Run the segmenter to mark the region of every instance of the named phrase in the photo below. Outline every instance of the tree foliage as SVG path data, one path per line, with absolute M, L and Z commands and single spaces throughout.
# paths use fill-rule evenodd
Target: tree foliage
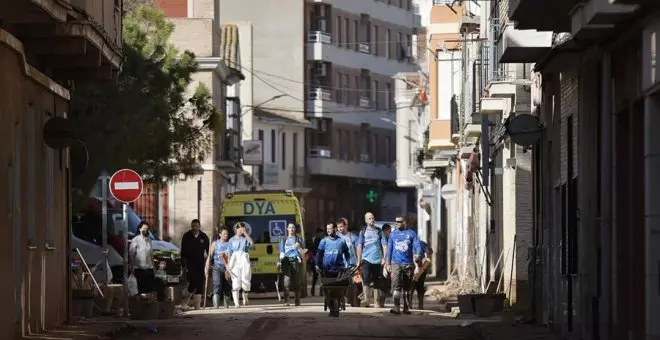
M 74 193 L 86 197 L 100 172 L 105 168 L 110 172 L 126 167 L 145 175 L 146 181 L 166 181 L 177 177 L 181 174 L 190 175 L 199 172 L 198 166 L 206 157 L 213 143 L 213 132 L 221 123 L 221 116 L 213 105 L 210 90 L 201 84 L 191 91 L 192 76 L 199 69 L 192 52 L 186 51 L 181 53 L 168 41 L 175 27 L 166 19 L 161 11 L 145 4 L 138 4 L 125 14 L 123 26 L 125 59 L 117 81 L 104 83 L 90 83 L 77 86 L 72 94 L 72 109 L 71 118 L 76 128 L 77 137 L 86 145 L 89 155 L 87 170 L 82 174 L 74 174 L 73 181 Z M 74 163 L 83 161 L 74 153 L 71 158 Z

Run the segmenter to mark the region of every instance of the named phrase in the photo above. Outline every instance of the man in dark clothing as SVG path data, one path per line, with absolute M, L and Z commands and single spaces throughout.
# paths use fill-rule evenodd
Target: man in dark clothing
M 183 235 L 181 243 L 181 256 L 187 271 L 187 277 L 189 284 L 188 291 L 190 295 L 187 300 L 186 307 L 194 294 L 194 305 L 195 309 L 199 309 L 202 301 L 202 294 L 205 294 L 204 290 L 205 274 L 204 270 L 210 244 L 208 236 L 200 230 L 201 226 L 199 220 L 195 219 L 191 222 L 191 229 Z
M 316 228 L 316 233 L 313 239 L 312 253 L 309 259 L 310 265 L 308 265 L 308 269 L 312 272 L 312 278 L 311 295 L 315 297 L 315 288 L 318 281 L 318 276 L 319 276 L 318 272 L 314 269 L 316 265 L 315 260 L 316 253 L 318 250 L 319 245 L 321 241 L 325 236 L 324 230 L 320 228 Z

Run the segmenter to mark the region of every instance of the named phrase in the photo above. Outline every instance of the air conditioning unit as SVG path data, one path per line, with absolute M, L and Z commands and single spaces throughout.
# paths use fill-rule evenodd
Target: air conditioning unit
M 327 69 L 327 64 L 320 62 L 322 63 L 315 63 L 314 66 L 314 74 L 317 76 L 322 77 L 326 76 L 328 72 Z

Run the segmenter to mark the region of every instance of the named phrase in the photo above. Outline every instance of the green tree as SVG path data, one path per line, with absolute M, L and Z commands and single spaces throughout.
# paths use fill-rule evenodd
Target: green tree
M 168 41 L 175 27 L 168 21 L 160 10 L 146 4 L 138 4 L 125 14 L 123 27 L 125 60 L 117 80 L 112 82 L 83 84 L 76 87 L 72 94 L 72 118 L 78 138 L 87 146 L 89 157 L 86 172 L 73 175 L 72 187 L 79 199 L 85 199 L 97 177 L 104 168 L 111 172 L 126 167 L 145 175 L 145 181 L 167 181 L 182 174 L 191 175 L 199 171 L 199 166 L 211 149 L 215 130 L 222 125 L 221 115 L 213 105 L 209 90 L 201 84 L 191 91 L 192 75 L 199 70 L 193 54 L 188 50 L 181 53 Z M 85 160 L 74 151 L 72 158 L 74 165 Z

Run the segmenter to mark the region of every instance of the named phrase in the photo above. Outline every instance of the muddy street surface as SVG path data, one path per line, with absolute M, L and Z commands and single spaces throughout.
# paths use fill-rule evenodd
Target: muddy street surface
M 249 306 L 236 309 L 208 309 L 188 312 L 180 318 L 150 323 L 136 323 L 132 332 L 121 340 L 156 339 L 162 340 L 225 339 L 249 340 L 304 339 L 322 339 L 345 340 L 370 339 L 432 339 L 475 340 L 480 338 L 471 327 L 461 327 L 462 320 L 455 319 L 445 314 L 429 311 L 414 311 L 412 315 L 391 315 L 388 308 L 348 308 L 337 318 L 328 316 L 328 312 L 324 312 L 320 298 L 307 298 L 301 307 L 284 307 L 275 301 L 259 300 L 252 300 Z

